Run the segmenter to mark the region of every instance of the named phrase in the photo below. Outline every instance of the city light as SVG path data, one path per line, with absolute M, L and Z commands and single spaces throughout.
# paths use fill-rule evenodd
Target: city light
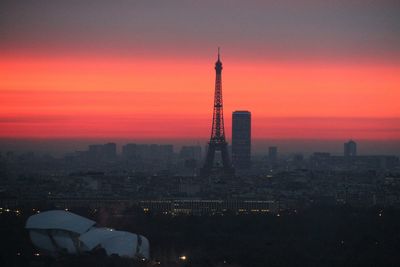
M 43 266 L 47 265 L 80 266 L 229 266 L 253 267 L 260 266 L 391 266 L 400 261 L 400 69 L 400 0 L 260 1 L 78 1 L 0 1 L 0 223 L 4 245 L 0 253 L 0 265 Z

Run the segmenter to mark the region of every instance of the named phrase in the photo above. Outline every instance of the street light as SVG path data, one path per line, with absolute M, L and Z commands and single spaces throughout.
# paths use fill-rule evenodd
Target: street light
M 178 258 L 183 261 L 184 261 L 188 258 L 184 255 L 183 255 Z

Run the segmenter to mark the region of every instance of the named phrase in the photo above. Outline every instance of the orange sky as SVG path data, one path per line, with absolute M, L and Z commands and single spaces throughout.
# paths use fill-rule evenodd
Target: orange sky
M 207 138 L 210 134 L 214 84 L 214 56 L 206 59 L 192 58 L 167 58 L 72 56 L 51 56 L 37 55 L 33 56 L 2 55 L 0 61 L 0 137 L 26 138 L 35 137 L 119 137 L 136 139 L 151 138 Z M 230 135 L 231 111 L 246 109 L 253 113 L 253 137 L 260 138 L 383 139 L 400 139 L 400 111 L 398 102 L 400 98 L 400 67 L 392 64 L 374 63 L 353 64 L 294 61 L 247 60 L 223 54 L 223 89 L 226 132 Z

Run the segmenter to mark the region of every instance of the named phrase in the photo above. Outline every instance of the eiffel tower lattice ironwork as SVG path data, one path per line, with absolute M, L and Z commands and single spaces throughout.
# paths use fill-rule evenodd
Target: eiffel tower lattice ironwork
M 228 152 L 228 145 L 226 141 L 224 129 L 223 105 L 222 90 L 222 83 L 221 76 L 223 67 L 220 58 L 220 52 L 218 47 L 218 58 L 215 64 L 216 77 L 215 84 L 215 91 L 213 113 L 213 117 L 211 135 L 208 145 L 207 153 L 203 168 L 201 169 L 201 173 L 203 176 L 207 176 L 211 174 L 216 167 L 214 165 L 214 161 L 216 152 L 218 151 L 221 153 L 222 163 L 222 169 L 225 174 L 233 174 L 234 170 L 231 164 Z

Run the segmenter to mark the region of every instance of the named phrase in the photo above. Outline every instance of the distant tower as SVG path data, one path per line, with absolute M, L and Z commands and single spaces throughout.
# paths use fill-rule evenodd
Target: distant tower
M 236 111 L 232 113 L 232 157 L 233 167 L 240 169 L 246 169 L 250 168 L 251 164 L 251 113 L 248 111 Z
M 215 64 L 216 75 L 215 86 L 214 106 L 213 111 L 213 116 L 211 136 L 208 145 L 207 153 L 205 162 L 201 172 L 202 175 L 206 176 L 210 174 L 214 168 L 214 160 L 216 151 L 220 151 L 222 160 L 222 167 L 223 171 L 227 174 L 233 174 L 233 169 L 230 161 L 227 147 L 228 145 L 225 138 L 224 125 L 223 110 L 222 87 L 221 75 L 222 71 L 222 63 L 220 60 L 220 54 L 218 48 L 218 58 Z
M 270 146 L 268 149 L 268 158 L 269 162 L 274 163 L 277 161 L 278 155 L 278 148 L 275 146 Z
M 357 156 L 357 144 L 353 140 L 347 141 L 349 142 L 344 143 L 344 156 L 349 157 L 353 156 Z

